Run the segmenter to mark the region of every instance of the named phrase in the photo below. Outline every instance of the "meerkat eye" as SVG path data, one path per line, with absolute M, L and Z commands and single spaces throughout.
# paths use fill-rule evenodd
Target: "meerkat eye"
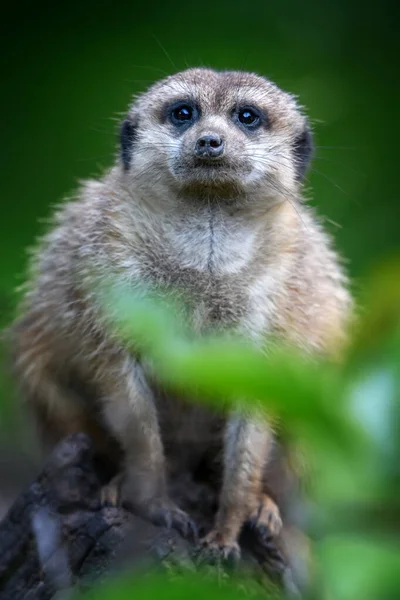
M 186 121 L 191 120 L 193 115 L 193 111 L 191 107 L 189 106 L 184 106 L 174 109 L 174 110 L 172 114 L 174 119 L 178 121 Z
M 241 126 L 247 129 L 252 130 L 256 129 L 261 125 L 262 121 L 262 116 L 260 112 L 256 108 L 252 107 L 242 107 L 234 112 L 233 117 L 236 122 Z
M 259 118 L 252 110 L 248 109 L 241 109 L 243 110 L 239 111 L 238 117 L 240 122 L 245 125 L 252 125 L 259 120 Z
M 188 103 L 184 102 L 180 102 L 170 107 L 169 114 L 169 119 L 175 126 L 180 127 L 183 125 L 190 125 L 197 119 L 198 113 L 197 109 L 192 105 Z

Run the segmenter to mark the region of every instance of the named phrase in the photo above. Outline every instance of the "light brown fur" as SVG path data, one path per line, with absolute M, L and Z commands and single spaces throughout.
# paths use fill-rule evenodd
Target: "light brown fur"
M 313 354 L 334 354 L 343 342 L 351 302 L 346 287 L 347 283 L 329 239 L 312 212 L 301 202 L 301 174 L 296 170 L 303 157 L 295 150 L 308 125 L 294 98 L 265 79 L 252 74 L 192 69 L 160 81 L 132 104 L 127 121 L 132 130 L 132 151 L 124 156 L 101 180 L 85 182 L 74 200 L 63 205 L 55 215 L 53 226 L 35 251 L 19 321 L 14 326 L 15 369 L 29 402 L 46 418 L 55 439 L 77 429 L 96 429 L 100 445 L 109 436 L 117 439 L 125 455 L 125 496 L 155 521 L 167 513 L 176 527 L 186 530 L 187 518 L 168 498 L 163 443 L 193 440 L 207 447 L 210 421 L 193 420 L 193 413 L 172 398 L 163 401 L 141 363 L 120 342 L 109 327 L 96 299 L 96 287 L 111 275 L 133 287 L 144 282 L 155 288 L 183 290 L 189 299 L 187 316 L 197 331 L 232 328 L 262 345 L 275 335 Z M 223 481 L 215 529 L 206 539 L 207 544 L 219 546 L 224 554 L 237 550 L 237 538 L 243 524 L 262 502 L 261 517 L 278 531 L 280 524 L 279 512 L 263 494 L 263 474 L 274 436 L 266 421 L 247 415 L 239 408 L 226 424 Z M 216 169 L 212 164 L 198 165 L 192 151 L 199 136 L 211 133 L 226 139 L 225 157 Z M 199 104 L 201 117 L 186 130 L 178 132 L 165 115 L 170 104 L 181 99 Z M 255 105 L 268 115 L 268 123 L 250 134 L 233 121 L 232 112 L 239 106 Z M 189 436 L 190 422 L 196 422 L 196 436 Z

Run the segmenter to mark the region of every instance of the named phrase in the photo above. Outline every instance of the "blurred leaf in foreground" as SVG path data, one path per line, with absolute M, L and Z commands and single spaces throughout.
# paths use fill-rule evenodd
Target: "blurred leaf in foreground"
M 112 309 L 108 314 L 119 335 L 150 364 L 163 384 L 184 390 L 188 395 L 224 410 L 236 405 L 239 399 L 248 411 L 263 406 L 267 414 L 280 421 L 291 437 L 305 440 L 313 470 L 311 494 L 312 529 L 317 541 L 315 548 L 320 578 L 318 598 L 335 598 L 342 600 L 389 597 L 399 584 L 400 556 L 397 539 L 392 527 L 398 530 L 400 443 L 399 429 L 400 407 L 400 278 L 397 264 L 379 271 L 370 284 L 370 299 L 345 363 L 340 366 L 325 362 L 307 360 L 294 350 L 275 343 L 265 353 L 232 335 L 194 334 L 183 322 L 184 309 L 177 303 L 165 302 L 156 296 L 119 287 L 110 287 L 103 296 L 104 306 Z M 182 582 L 182 595 L 191 595 L 186 583 Z M 171 587 L 167 593 L 179 596 L 180 591 Z M 210 592 L 217 598 L 214 586 Z
M 236 585 L 226 577 L 219 582 L 216 577 L 206 578 L 195 573 L 183 574 L 176 577 L 169 577 L 161 572 L 153 572 L 140 576 L 136 575 L 124 576 L 119 579 L 110 580 L 100 587 L 95 588 L 82 596 L 87 600 L 130 600 L 134 598 L 161 600 L 198 600 L 204 600 L 208 598 L 218 600 L 239 600 L 266 597 L 266 591 L 257 585 L 257 582 L 243 579 L 242 583 Z M 282 597 L 272 585 L 267 597 L 273 600 L 278 600 Z

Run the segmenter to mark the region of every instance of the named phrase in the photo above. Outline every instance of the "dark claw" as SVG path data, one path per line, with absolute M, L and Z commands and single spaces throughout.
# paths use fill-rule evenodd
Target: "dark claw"
M 214 545 L 210 546 L 205 545 L 200 549 L 198 557 L 198 563 L 200 566 L 207 565 L 211 565 L 224 568 L 228 570 L 232 570 L 235 569 L 240 559 L 240 550 L 235 547 L 227 547 Z
M 248 526 L 253 530 L 257 528 L 258 524 L 258 518 L 260 517 L 253 517 L 248 520 Z
M 191 538 L 196 544 L 198 537 L 197 531 L 197 527 L 193 521 L 187 515 L 185 519 L 185 517 L 178 519 L 175 523 L 176 527 L 184 538 L 187 539 Z
M 193 520 L 187 515 L 182 511 L 167 509 L 163 509 L 161 515 L 161 519 L 162 523 L 160 523 L 170 530 L 173 528 L 177 530 L 185 539 L 191 538 L 196 544 L 198 540 L 198 534 L 197 527 Z
M 198 528 L 195 522 L 191 519 L 188 522 L 188 526 L 190 535 L 195 545 L 196 544 L 197 546 L 199 539 L 199 533 Z
M 262 507 L 263 509 L 261 502 L 259 505 L 255 519 L 255 526 L 258 523 L 262 512 Z
M 268 526 L 264 524 L 262 524 L 255 527 L 259 536 L 262 541 L 266 542 L 272 539 L 272 535 Z
M 180 515 L 178 517 L 173 520 L 173 525 L 184 538 L 187 538 L 188 534 L 188 520 L 187 520 Z
M 186 539 L 188 536 L 189 525 L 188 521 L 184 520 L 178 522 L 178 526 L 180 530 L 181 535 Z
M 224 559 L 224 562 L 226 566 L 229 570 L 235 570 L 238 565 L 240 558 L 240 553 L 236 548 L 232 548 Z
M 173 524 L 172 519 L 171 511 L 167 509 L 166 509 L 162 511 L 162 513 L 161 517 L 165 524 L 165 527 L 170 530 L 171 529 Z
M 199 559 L 198 561 L 200 566 L 206 565 L 210 565 L 214 566 L 220 563 L 221 562 L 221 558 L 220 553 L 218 553 L 215 549 L 211 549 L 211 548 L 206 550 L 202 549 L 199 554 Z

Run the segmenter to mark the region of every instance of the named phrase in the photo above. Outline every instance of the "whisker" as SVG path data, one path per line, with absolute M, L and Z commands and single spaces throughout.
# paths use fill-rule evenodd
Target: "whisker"
M 355 169 L 344 163 L 340 163 L 336 161 L 329 158 L 329 157 L 316 156 L 315 155 L 314 160 L 323 160 L 329 162 L 333 164 L 347 169 L 358 175 L 365 177 L 366 177 L 366 174 L 361 172 L 361 171 Z
M 316 145 L 315 148 L 318 149 L 324 149 L 343 150 L 360 150 L 360 148 L 359 147 L 343 146 L 334 146 L 320 145 Z
M 155 72 L 158 72 L 165 76 L 168 76 L 170 73 L 161 68 L 147 65 L 130 65 L 135 69 L 146 69 L 151 70 Z M 129 82 L 129 79 L 125 80 Z
M 76 161 L 81 162 L 86 162 L 95 160 L 99 160 L 116 158 L 116 157 L 119 153 L 114 152 L 110 152 L 102 155 L 91 156 L 87 157 L 80 157 L 75 159 Z
M 316 173 L 323 177 L 345 195 L 353 201 L 359 206 L 361 206 L 359 202 L 347 192 L 338 184 L 331 179 L 325 174 L 311 166 L 311 170 Z
M 171 64 L 175 71 L 179 70 L 178 69 L 176 65 L 172 60 L 172 59 L 169 54 L 161 43 L 161 41 L 157 38 L 155 34 L 153 32 L 152 36 Z
M 327 218 L 325 216 L 325 221 L 331 224 L 337 228 L 342 230 L 343 226 L 335 221 L 331 220 L 333 219 Z

